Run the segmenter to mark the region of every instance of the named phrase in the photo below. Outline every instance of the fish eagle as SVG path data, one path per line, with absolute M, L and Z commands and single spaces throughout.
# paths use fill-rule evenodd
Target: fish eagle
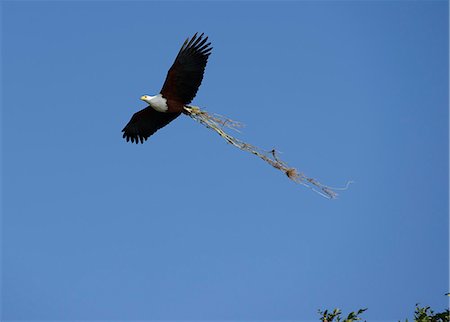
M 198 38 L 196 33 L 191 39 L 187 38 L 177 55 L 173 64 L 169 70 L 165 81 L 159 94 L 154 96 L 144 95 L 139 98 L 148 104 L 146 108 L 134 114 L 129 122 L 123 129 L 123 138 L 134 143 L 142 143 L 145 141 L 158 130 L 168 124 L 184 112 L 184 107 L 192 101 L 195 96 L 202 81 L 207 61 L 212 49 L 210 41 L 207 43 L 208 37 L 203 38 L 204 32 Z

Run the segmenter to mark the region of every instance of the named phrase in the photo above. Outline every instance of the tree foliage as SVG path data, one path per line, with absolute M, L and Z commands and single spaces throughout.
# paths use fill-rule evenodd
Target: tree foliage
M 429 306 L 422 307 L 417 303 L 414 314 L 414 322 L 450 322 L 450 314 L 449 309 L 444 310 L 444 311 L 439 313 L 435 313 Z M 318 310 L 319 315 L 322 322 L 345 322 L 362 321 L 360 315 L 364 313 L 368 308 L 361 309 L 356 312 L 351 312 L 344 318 L 340 309 L 336 308 L 332 311 L 324 310 L 326 311 Z M 404 322 L 408 322 L 407 318 Z
M 440 313 L 434 313 L 434 312 L 430 307 L 430 306 L 421 307 L 417 303 L 416 306 L 414 317 L 414 321 L 419 322 L 449 322 L 450 320 L 450 313 L 448 308 L 444 311 Z M 408 320 L 405 321 L 408 322 Z
M 320 320 L 323 322 L 333 322 L 331 321 L 338 322 L 342 321 L 345 322 L 350 322 L 363 320 L 358 316 L 360 315 L 367 310 L 367 308 L 358 310 L 357 312 L 350 312 L 347 317 L 343 320 L 342 319 L 342 315 L 341 317 L 342 312 L 341 310 L 336 308 L 332 312 L 328 312 L 328 310 L 323 311 L 319 310 L 318 312 L 321 316 Z

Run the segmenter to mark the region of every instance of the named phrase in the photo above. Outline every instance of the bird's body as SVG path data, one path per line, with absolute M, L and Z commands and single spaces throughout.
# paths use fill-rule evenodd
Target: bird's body
M 212 49 L 210 43 L 206 43 L 208 37 L 203 38 L 203 33 L 198 38 L 196 33 L 192 38 L 185 41 L 168 73 L 165 81 L 160 93 L 154 96 L 145 95 L 140 98 L 150 105 L 142 110 L 134 114 L 129 122 L 121 132 L 124 132 L 123 137 L 128 141 L 139 143 L 145 140 L 159 129 L 165 126 L 184 112 L 184 107 L 191 102 L 195 96 L 202 81 L 207 61 Z

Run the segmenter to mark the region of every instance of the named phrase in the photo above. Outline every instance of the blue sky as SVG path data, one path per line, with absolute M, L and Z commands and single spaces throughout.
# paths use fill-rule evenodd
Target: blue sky
M 317 309 L 338 307 L 346 311 L 369 307 L 364 316 L 369 320 L 396 320 L 411 317 L 416 302 L 441 310 L 447 307 L 449 249 L 448 244 L 448 3 L 444 1 L 227 2 L 8 1 L 2 2 L 2 297 L 3 320 L 318 320 Z M 353 179 L 356 183 L 337 200 L 329 201 L 292 182 L 260 160 L 237 150 L 186 116 L 178 119 L 139 146 L 124 142 L 120 132 L 133 113 L 145 107 L 139 96 L 158 93 L 183 40 L 198 30 L 209 35 L 214 48 L 195 104 L 245 123 L 242 139 L 264 148 L 281 150 L 284 159 L 308 175 L 335 187 Z

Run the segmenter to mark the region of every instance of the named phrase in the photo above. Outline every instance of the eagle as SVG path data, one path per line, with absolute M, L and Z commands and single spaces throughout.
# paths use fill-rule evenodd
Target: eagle
M 154 96 L 147 95 L 143 95 L 140 99 L 149 105 L 142 110 L 135 113 L 127 124 L 123 129 L 123 138 L 137 144 L 145 141 L 158 130 L 162 128 L 178 117 L 180 114 L 185 112 L 184 107 L 191 102 L 196 95 L 199 87 L 201 84 L 208 59 L 212 49 L 210 41 L 207 43 L 208 37 L 203 37 L 204 33 L 197 37 L 197 32 L 191 39 L 187 38 L 183 44 L 176 57 L 174 62 L 168 72 L 160 93 Z

